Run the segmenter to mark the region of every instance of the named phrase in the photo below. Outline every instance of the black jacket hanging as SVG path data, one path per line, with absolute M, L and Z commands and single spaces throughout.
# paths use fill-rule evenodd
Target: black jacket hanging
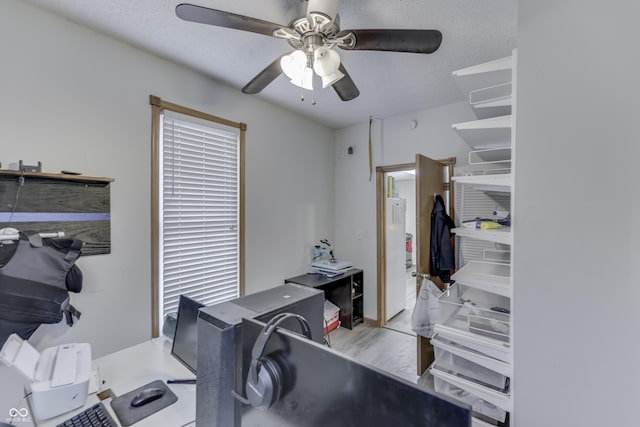
M 446 214 L 444 202 L 441 196 L 437 195 L 435 198 L 434 205 L 431 215 L 430 254 L 430 267 L 429 274 L 432 276 L 438 276 L 445 283 L 450 282 L 450 278 L 451 270 L 455 268 L 455 258 L 453 248 L 451 242 L 451 235 L 450 230 L 455 227 L 453 220 Z

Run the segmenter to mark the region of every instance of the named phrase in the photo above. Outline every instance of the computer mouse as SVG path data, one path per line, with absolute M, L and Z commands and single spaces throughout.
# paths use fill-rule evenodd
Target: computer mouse
M 130 404 L 133 407 L 139 407 L 154 401 L 162 397 L 166 393 L 166 389 L 156 388 L 149 388 L 143 390 L 134 396 Z

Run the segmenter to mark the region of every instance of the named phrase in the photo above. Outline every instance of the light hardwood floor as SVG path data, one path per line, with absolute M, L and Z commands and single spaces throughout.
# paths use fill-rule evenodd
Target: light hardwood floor
M 389 320 L 385 326 L 385 328 L 390 329 L 409 334 L 415 337 L 416 335 L 411 329 L 411 318 L 416 299 L 416 279 L 410 275 L 415 269 L 415 265 L 414 267 L 406 271 L 405 280 L 405 309 Z
M 420 378 L 417 374 L 417 342 L 416 335 L 411 329 L 411 316 L 415 302 L 415 278 L 411 277 L 412 269 L 407 271 L 406 282 L 406 309 L 390 320 L 384 328 L 378 328 L 364 324 L 359 324 L 352 331 L 345 328 L 339 328 L 331 332 L 328 337 L 332 348 L 366 364 L 370 365 L 409 381 L 433 390 L 433 378 L 427 371 Z
M 405 379 L 416 384 L 418 377 L 416 373 L 417 353 L 416 347 L 417 345 L 415 336 L 383 328 L 378 328 L 364 324 L 359 324 L 352 331 L 341 327 L 329 333 L 331 348 L 340 352 L 344 353 L 360 362 L 370 365 Z

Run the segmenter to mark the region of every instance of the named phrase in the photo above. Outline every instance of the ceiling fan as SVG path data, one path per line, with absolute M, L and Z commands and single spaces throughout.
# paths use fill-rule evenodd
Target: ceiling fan
M 308 0 L 307 13 L 294 19 L 286 26 L 242 15 L 190 4 L 179 4 L 176 8 L 176 15 L 183 20 L 257 33 L 287 40 L 296 51 L 282 55 L 270 64 L 242 88 L 242 92 L 248 94 L 258 94 L 283 72 L 292 83 L 305 89 L 313 89 L 313 71 L 322 78 L 323 88 L 332 86 L 340 98 L 345 102 L 357 97 L 360 92 L 343 65 L 334 47 L 349 50 L 389 51 L 428 54 L 435 52 L 441 44 L 442 34 L 437 30 L 405 29 L 372 29 L 340 30 L 340 22 L 338 12 L 341 0 Z

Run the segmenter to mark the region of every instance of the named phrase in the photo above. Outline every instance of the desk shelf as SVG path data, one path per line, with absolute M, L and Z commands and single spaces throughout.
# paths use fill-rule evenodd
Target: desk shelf
M 359 269 L 349 269 L 339 276 L 329 278 L 319 274 L 307 274 L 287 279 L 285 279 L 285 283 L 294 283 L 318 289 L 324 291 L 326 299 L 340 308 L 340 318 L 341 326 L 351 330 L 357 324 L 363 322 L 363 271 Z

